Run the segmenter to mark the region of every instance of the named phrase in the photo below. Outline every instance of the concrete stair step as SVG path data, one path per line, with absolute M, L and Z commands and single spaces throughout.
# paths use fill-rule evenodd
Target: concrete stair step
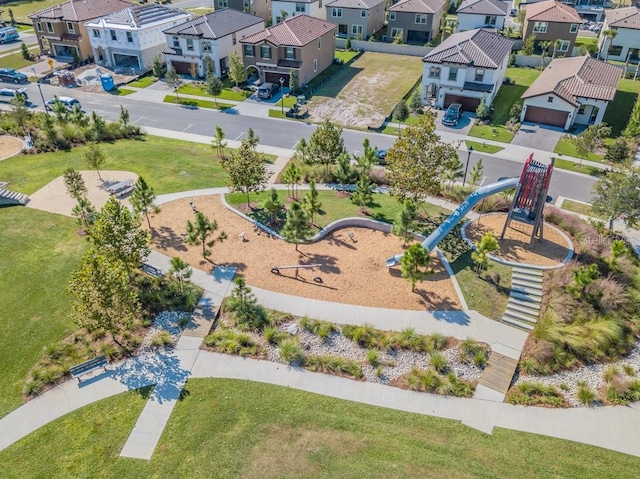
M 539 290 L 520 285 L 512 285 L 511 289 L 511 293 L 515 292 L 524 295 L 530 296 L 541 301 L 542 297 L 542 290 Z
M 530 324 L 521 322 L 517 320 L 512 319 L 508 317 L 502 317 L 502 322 L 516 327 L 530 331 L 533 331 L 534 327 Z
M 512 285 L 514 285 L 532 289 L 537 290 L 542 290 L 542 282 L 540 281 L 533 281 L 528 279 L 512 278 Z
M 510 297 L 518 300 L 535 304 L 541 304 L 541 296 L 531 296 L 525 293 L 519 291 L 512 288 L 510 293 Z
M 537 321 L 540 312 L 539 308 L 534 308 L 513 304 L 507 304 L 506 312 L 512 311 L 530 316 L 533 321 Z
M 537 318 L 533 318 L 525 314 L 520 313 L 516 311 L 506 310 L 503 316 L 503 319 L 506 318 L 514 319 L 521 322 L 530 324 L 535 325 L 537 321 Z
M 509 296 L 508 305 L 512 304 L 515 305 L 532 309 L 539 311 L 541 307 L 541 301 L 534 301 L 530 298 L 526 300 L 519 299 L 513 296 Z
M 513 274 L 514 276 L 518 275 L 533 276 L 542 278 L 543 276 L 543 271 L 539 269 L 527 268 L 517 267 L 513 267 Z

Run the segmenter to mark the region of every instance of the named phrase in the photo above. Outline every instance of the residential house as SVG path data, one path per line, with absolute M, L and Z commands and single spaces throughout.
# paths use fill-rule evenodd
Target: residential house
M 460 103 L 465 111 L 474 112 L 485 95 L 486 104 L 490 105 L 503 82 L 513 44 L 512 40 L 483 29 L 476 29 L 451 35 L 423 58 L 424 66 L 421 90 L 423 103 L 446 109 L 451 103 Z
M 93 55 L 97 63 L 115 69 L 133 69 L 136 73 L 150 71 L 155 57 L 161 55 L 166 44 L 164 30 L 190 19 L 191 15 L 184 11 L 171 8 L 158 4 L 148 4 L 131 7 L 85 23 L 90 39 Z
M 583 125 L 597 124 L 602 121 L 609 102 L 613 100 L 622 71 L 620 67 L 586 56 L 554 59 L 525 92 L 521 97 L 524 101 L 521 120 L 555 126 L 568 131 L 574 124 Z
M 609 4 L 608 0 L 576 0 L 575 2 L 571 0 L 564 2 L 573 6 L 581 17 L 585 20 L 598 22 L 603 21 L 606 12 L 605 7 Z
M 258 75 L 261 82 L 279 83 L 281 78 L 284 85 L 289 85 L 290 74 L 294 72 L 298 85 L 303 85 L 307 83 L 332 64 L 335 54 L 335 24 L 306 15 L 296 15 L 285 20 L 260 32 L 241 40 L 243 47 L 243 60 L 249 76 Z
M 92 57 L 93 53 L 88 33 L 84 23 L 90 20 L 104 16 L 130 7 L 132 3 L 122 0 L 71 0 L 45 9 L 28 16 L 33 23 L 41 53 L 57 57 L 82 61 Z
M 456 12 L 457 14 L 457 32 L 467 31 L 479 28 L 495 28 L 500 30 L 504 29 L 504 25 L 508 10 L 509 4 L 499 0 L 464 0 Z
M 399 2 L 389 7 L 388 27 L 389 41 L 393 40 L 397 36 L 401 36 L 403 43 L 415 43 L 424 44 L 429 42 L 440 33 L 440 29 L 441 21 L 448 5 L 448 0 L 400 0 Z
M 555 50 L 555 56 L 571 56 L 582 20 L 574 8 L 553 0 L 549 0 L 538 3 L 526 5 L 526 13 L 523 31 L 524 40 L 535 34 L 535 53 L 539 54 L 542 50 L 542 42 L 550 42 L 552 51 L 554 42 L 558 41 Z
M 272 5 L 272 24 L 274 25 L 288 18 L 298 15 L 305 15 L 324 20 L 326 19 L 326 13 L 323 0 L 273 0 Z
M 385 15 L 385 0 L 334 0 L 326 3 L 326 19 L 332 22 L 338 24 L 337 33 L 337 37 L 361 39 L 366 40 L 377 31 L 384 27 Z
M 221 78 L 228 73 L 230 55 L 235 51 L 241 59 L 242 55 L 240 40 L 263 30 L 265 22 L 263 18 L 231 9 L 222 9 L 193 19 L 164 31 L 167 46 L 163 50 L 168 68 L 174 67 L 180 74 L 191 74 L 192 64 L 197 66 L 198 76 L 202 77 L 206 75 L 205 58 L 211 58 L 213 65 L 213 74 Z
M 229 8 L 246 13 L 261 17 L 265 20 L 271 19 L 272 13 L 272 0 L 212 0 L 215 10 L 221 10 L 219 9 Z
M 601 58 L 605 58 L 619 61 L 637 63 L 639 59 L 640 41 L 640 8 L 634 6 L 631 7 L 607 10 L 605 19 L 599 40 L 599 51 L 601 51 Z M 612 40 L 605 35 L 606 30 L 614 30 L 616 33 Z

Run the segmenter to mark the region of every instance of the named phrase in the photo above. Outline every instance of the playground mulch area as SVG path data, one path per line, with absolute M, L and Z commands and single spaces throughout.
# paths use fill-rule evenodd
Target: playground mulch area
M 557 228 L 545 222 L 543 232 L 543 239 L 540 243 L 536 238 L 530 247 L 529 243 L 532 226 L 521 222 L 513 221 L 507 231 L 503 240 L 499 239 L 506 220 L 506 214 L 492 214 L 482 216 L 479 220 L 475 220 L 467 226 L 466 231 L 467 237 L 475 243 L 480 240 L 483 234 L 490 232 L 497 238 L 501 249 L 491 255 L 513 262 L 543 266 L 551 266 L 556 265 L 566 259 L 567 255 L 572 247 Z
M 298 253 L 293 245 L 257 232 L 250 223 L 224 207 L 218 195 L 181 199 L 163 205 L 161 212 L 151 217 L 153 248 L 171 256 L 179 256 L 194 267 L 211 272 L 216 264 L 235 266 L 238 274 L 244 277 L 250 285 L 273 291 L 304 297 L 335 302 L 396 309 L 427 310 L 453 310 L 461 307 L 451 280 L 437 257 L 433 254 L 431 265 L 435 272 L 416 285 L 416 291 L 412 293 L 410 284 L 401 277 L 399 268 L 387 269 L 385 259 L 403 251 L 402 240 L 392 235 L 363 228 L 347 228 L 336 231 L 317 243 L 300 245 Z M 203 259 L 201 246 L 188 246 L 185 242 L 187 221 L 195 218 L 190 204 L 192 200 L 199 211 L 218 222 L 219 227 L 216 236 L 222 231 L 227 233 L 228 239 L 213 246 L 210 260 Z M 321 263 L 321 267 L 310 269 L 293 269 L 282 269 L 280 276 L 270 272 L 274 266 Z M 239 235 L 244 232 L 244 241 Z
M 0 135 L 0 161 L 11 157 L 21 152 L 23 147 L 23 144 L 21 140 L 15 137 L 7 135 Z

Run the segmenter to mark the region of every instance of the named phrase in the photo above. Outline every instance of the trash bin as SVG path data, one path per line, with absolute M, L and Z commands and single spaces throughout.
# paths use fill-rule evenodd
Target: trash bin
M 105 91 L 109 91 L 113 90 L 115 85 L 114 84 L 113 76 L 109 74 L 105 74 L 100 76 L 101 81 L 103 88 Z

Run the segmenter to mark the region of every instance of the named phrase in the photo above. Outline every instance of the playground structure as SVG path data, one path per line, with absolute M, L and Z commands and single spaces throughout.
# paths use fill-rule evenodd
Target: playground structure
M 542 211 L 546 198 L 553 167 L 553 162 L 548 166 L 534 160 L 532 153 L 525 163 L 520 177 L 507 178 L 479 188 L 470 194 L 448 218 L 422 242 L 421 246 L 431 252 L 467 213 L 478 203 L 485 198 L 494 194 L 511 189 L 516 187 L 516 192 L 501 236 L 502 240 L 507 228 L 512 220 L 527 222 L 534 225 L 531 240 L 539 233 L 542 239 Z M 386 267 L 392 267 L 398 265 L 403 255 L 402 253 L 386 259 Z
M 302 268 L 303 269 L 307 268 L 311 269 L 313 268 L 322 266 L 322 264 L 318 263 L 314 264 L 302 265 L 303 264 L 284 266 L 275 266 L 271 268 L 271 272 L 274 274 L 279 275 L 281 274 L 281 270 L 291 269 L 295 269 L 296 271 L 296 276 L 298 276 L 298 269 Z

